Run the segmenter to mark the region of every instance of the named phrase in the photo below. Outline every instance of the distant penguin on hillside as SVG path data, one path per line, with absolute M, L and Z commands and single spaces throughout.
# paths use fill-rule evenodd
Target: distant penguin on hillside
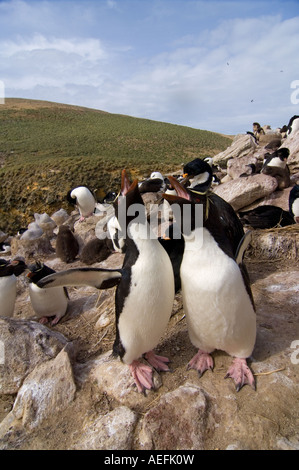
M 55 318 L 50 322 L 51 326 L 55 326 L 65 314 L 68 306 L 68 298 L 69 300 L 67 289 L 63 287 L 55 287 L 45 290 L 37 286 L 37 284 L 40 280 L 49 275 L 55 273 L 54 270 L 44 264 L 37 262 L 38 263 L 28 266 L 30 272 L 27 275 L 29 282 L 29 293 L 32 307 L 38 318 L 40 323 L 44 324 L 48 322 L 51 317 Z
M 115 203 L 116 216 L 121 226 L 122 231 L 128 235 L 125 237 L 126 251 L 122 269 L 108 270 L 96 268 L 85 268 L 73 269 L 52 275 L 38 282 L 40 287 L 75 285 L 90 285 L 99 289 L 103 289 L 117 285 L 115 300 L 116 324 L 116 337 L 113 347 L 113 352 L 128 366 L 136 384 L 138 391 L 142 392 L 146 389 L 153 388 L 152 366 L 157 370 L 168 371 L 168 358 L 156 355 L 153 350 L 157 345 L 166 328 L 171 314 L 174 297 L 174 277 L 171 262 L 166 252 L 157 239 L 151 236 L 150 228 L 146 220 L 145 209 L 142 198 L 138 190 L 138 181 L 130 182 L 125 170 L 123 170 L 120 196 Z M 143 355 L 149 365 L 139 362 Z M 136 207 L 136 211 L 132 210 L 130 214 L 128 210 L 131 206 Z
M 62 261 L 66 263 L 70 263 L 74 261 L 79 252 L 79 244 L 75 236 L 68 226 L 64 225 L 60 225 L 56 241 L 56 254 Z
M 278 185 L 278 189 L 284 189 L 290 186 L 290 172 L 289 168 L 287 164 L 287 160 L 289 155 L 289 148 L 280 148 L 272 153 L 266 153 L 264 159 L 263 165 L 261 171 L 261 173 L 271 176 L 277 179 Z
M 288 126 L 288 131 L 287 133 L 288 135 L 292 133 L 293 134 L 299 130 L 299 117 L 298 115 L 294 115 L 289 121 Z
M 200 192 L 205 193 L 210 189 L 212 182 L 213 178 L 213 174 L 211 166 L 205 161 L 197 158 L 184 165 L 183 171 L 183 177 L 188 181 L 185 185 L 190 189 Z
M 92 216 L 95 210 L 96 204 L 95 198 L 90 190 L 85 186 L 80 186 L 70 190 L 67 194 L 67 199 L 70 204 L 76 205 L 79 211 L 80 215 L 79 223 L 80 222 L 84 221 L 87 217 Z
M 16 277 L 23 273 L 26 269 L 26 265 L 24 261 L 17 259 L 11 262 L 4 259 L 0 259 L 0 316 L 7 317 L 13 316 L 16 298 L 17 290 L 17 281 Z

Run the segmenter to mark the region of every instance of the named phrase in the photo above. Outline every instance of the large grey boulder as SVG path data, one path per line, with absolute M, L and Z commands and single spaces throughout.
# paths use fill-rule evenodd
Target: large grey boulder
M 220 166 L 224 165 L 225 167 L 229 159 L 235 158 L 239 158 L 247 155 L 254 152 L 257 148 L 257 144 L 252 136 L 248 134 L 242 135 L 244 134 L 237 134 L 234 139 L 232 143 L 227 149 L 213 157 L 214 164 L 219 164 Z
M 214 188 L 214 192 L 224 199 L 226 201 L 231 204 L 233 208 L 237 211 L 244 207 L 245 207 L 262 198 L 268 196 L 275 191 L 278 185 L 277 180 L 270 176 L 262 174 L 257 174 L 255 175 L 236 179 L 229 181 Z
M 13 394 L 17 393 L 27 375 L 32 372 L 35 367 L 40 364 L 56 357 L 59 352 L 67 345 L 71 351 L 72 345 L 61 333 L 49 329 L 45 326 L 33 321 L 29 321 L 10 318 L 0 318 L 0 341 L 1 347 L 0 376 L 0 394 Z

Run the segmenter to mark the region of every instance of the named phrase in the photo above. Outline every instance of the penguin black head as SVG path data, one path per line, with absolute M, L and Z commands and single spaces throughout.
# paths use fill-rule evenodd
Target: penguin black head
M 190 187 L 196 190 L 203 192 L 207 191 L 210 187 L 212 182 L 213 176 L 213 171 L 210 165 L 205 161 L 197 158 L 192 161 L 186 164 L 183 169 L 184 173 L 183 177 L 186 178 L 186 182 L 190 181 Z
M 27 269 L 27 266 L 23 258 L 15 258 L 11 263 L 11 264 L 13 267 L 14 274 L 18 277 L 20 275 Z
M 284 148 L 284 147 L 279 149 L 275 152 L 280 159 L 280 160 L 285 161 L 286 161 L 289 156 L 289 152 L 290 153 L 288 148 Z
M 35 264 L 28 266 L 29 272 L 27 275 L 28 279 L 29 277 L 29 282 L 33 282 L 35 285 L 41 279 L 46 276 L 55 273 L 55 271 L 44 264 L 40 262 L 36 262 Z
M 103 199 L 103 203 L 110 204 L 115 202 L 113 201 L 115 201 L 117 197 L 117 193 L 113 191 L 109 191 L 105 196 Z
M 209 174 L 213 174 L 212 173 L 211 167 L 207 161 L 197 158 L 189 162 L 185 165 L 183 169 L 184 175 L 186 174 L 189 177 L 193 177 L 203 173 L 208 172 Z
M 115 214 L 122 229 L 125 229 L 124 225 L 128 226 L 136 217 L 142 215 L 140 205 L 144 208 L 144 204 L 140 193 L 138 187 L 138 181 L 137 179 L 131 182 L 127 175 L 126 170 L 123 170 L 122 173 L 120 197 L 117 198 L 114 204 L 115 210 Z M 130 206 L 132 210 L 128 210 Z M 144 219 L 145 217 L 145 210 L 144 212 Z M 133 205 L 137 205 L 134 208 Z
M 69 190 L 66 196 L 67 201 L 72 205 L 75 205 L 76 203 L 76 198 L 72 198 L 71 196 L 72 190 L 73 189 Z
M 4 277 L 13 275 L 13 268 L 8 261 L 4 259 L 0 259 L 0 277 Z

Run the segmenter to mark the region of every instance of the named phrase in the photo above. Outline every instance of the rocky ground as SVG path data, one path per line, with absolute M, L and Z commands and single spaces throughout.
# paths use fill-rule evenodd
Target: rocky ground
M 22 275 L 18 280 L 18 294 L 13 319 L 0 318 L 0 338 L 3 346 L 0 354 L 0 449 L 24 449 L 175 450 L 226 449 L 299 450 L 299 278 L 298 258 L 299 224 L 291 227 L 254 231 L 252 243 L 246 254 L 246 262 L 251 280 L 257 315 L 257 341 L 250 364 L 256 379 L 256 391 L 245 385 L 237 394 L 231 379 L 223 380 L 232 359 L 220 350 L 213 354 L 215 363 L 214 372 L 208 371 L 200 379 L 194 370 L 186 371 L 186 365 L 196 351 L 188 337 L 180 292 L 176 296 L 169 325 L 156 351 L 171 359 L 171 372 L 155 374 L 155 389 L 144 394 L 138 394 L 126 365 L 110 356 L 115 333 L 114 316 L 114 289 L 99 292 L 90 287 L 69 288 L 70 299 L 67 314 L 55 327 L 42 325 L 35 321 L 29 298 L 27 279 Z M 79 260 L 67 265 L 57 258 L 55 252 L 55 237 L 49 245 L 44 242 L 34 245 L 44 262 L 57 271 L 83 265 Z M 114 268 L 122 265 L 123 254 L 113 253 L 104 261 L 93 266 Z M 91 221 L 80 224 L 81 240 L 93 234 Z M 14 254 L 22 253 L 25 247 L 16 244 Z

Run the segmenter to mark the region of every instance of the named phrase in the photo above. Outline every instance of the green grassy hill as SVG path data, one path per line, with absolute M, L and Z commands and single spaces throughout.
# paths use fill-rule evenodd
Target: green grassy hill
M 180 170 L 183 163 L 198 157 L 212 156 L 225 149 L 232 141 L 228 138 L 216 133 L 160 122 L 121 115 L 80 107 L 41 101 L 10 98 L 5 100 L 5 104 L 0 106 L 0 175 L 1 179 L 0 194 L 0 230 L 14 234 L 16 229 L 32 221 L 34 212 L 46 212 L 50 215 L 61 207 L 70 209 L 66 202 L 65 197 L 68 190 L 79 185 L 88 185 L 101 199 L 108 190 L 119 188 L 121 170 L 125 168 L 135 177 L 142 178 L 149 175 L 153 170 L 160 170 L 163 174 Z

